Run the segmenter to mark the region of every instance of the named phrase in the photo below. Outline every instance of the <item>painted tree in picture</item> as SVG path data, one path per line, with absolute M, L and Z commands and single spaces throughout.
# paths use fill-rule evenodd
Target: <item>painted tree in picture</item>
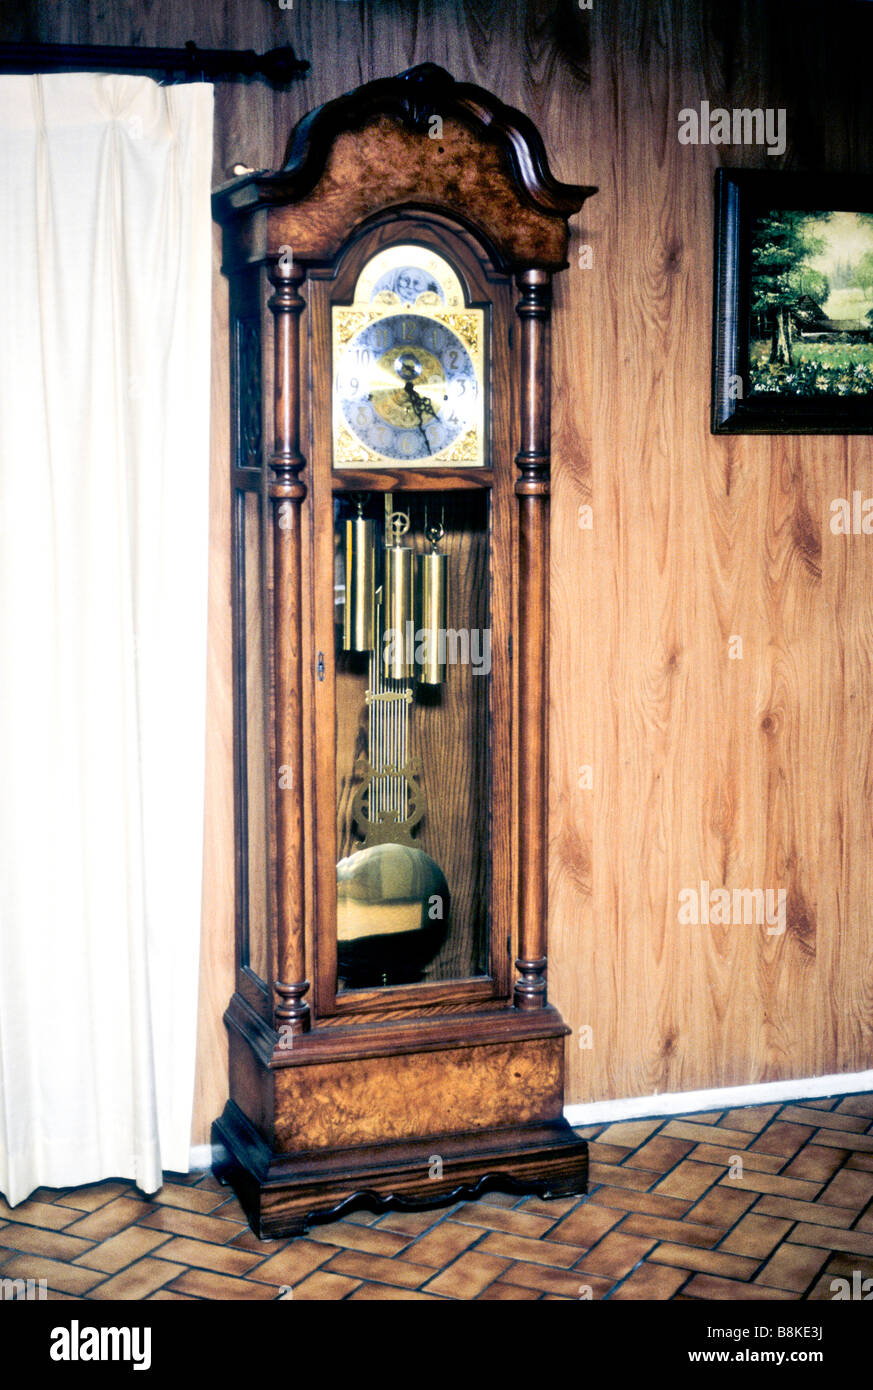
M 757 219 L 752 238 L 752 312 L 771 325 L 770 364 L 793 366 L 791 314 L 807 297 L 820 307 L 827 299 L 830 287 L 826 277 L 810 265 L 811 258 L 823 251 L 824 241 L 813 234 L 815 224 L 830 219 L 831 213 L 811 213 L 781 210 Z
M 873 214 L 827 210 L 814 211 L 777 209 L 756 217 L 751 234 L 751 292 L 750 385 L 752 391 L 806 396 L 863 394 L 873 392 Z

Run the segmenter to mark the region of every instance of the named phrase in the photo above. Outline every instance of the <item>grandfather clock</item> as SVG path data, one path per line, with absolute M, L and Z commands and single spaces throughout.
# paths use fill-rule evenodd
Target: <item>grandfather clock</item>
M 587 1149 L 562 1118 L 565 1024 L 546 998 L 550 281 L 567 263 L 568 218 L 594 189 L 556 182 L 532 122 L 482 90 L 429 65 L 373 82 L 308 114 L 293 131 L 282 170 L 243 176 L 215 192 L 231 311 L 237 989 L 228 1007 L 231 1100 L 213 1129 L 217 1172 L 232 1183 L 260 1236 L 289 1234 L 353 1208 L 429 1207 L 495 1187 L 547 1196 L 585 1190 Z

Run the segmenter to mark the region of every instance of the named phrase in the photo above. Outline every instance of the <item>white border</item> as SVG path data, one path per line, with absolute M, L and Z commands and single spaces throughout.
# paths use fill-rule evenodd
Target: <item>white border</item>
M 813 1099 L 831 1096 L 873 1091 L 873 1069 L 863 1072 L 815 1077 L 678 1093 L 667 1093 L 570 1105 L 564 1109 L 565 1118 L 574 1127 L 631 1119 L 717 1110 L 792 1100 Z

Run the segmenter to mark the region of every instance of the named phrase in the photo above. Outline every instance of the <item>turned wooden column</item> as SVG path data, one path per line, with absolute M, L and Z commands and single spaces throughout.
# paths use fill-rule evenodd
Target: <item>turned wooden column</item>
M 516 307 L 521 323 L 520 382 L 521 447 L 515 459 L 520 475 L 515 485 L 519 511 L 518 671 L 519 717 L 518 822 L 515 851 L 518 868 L 519 924 L 514 1005 L 521 1010 L 538 1009 L 546 1004 L 547 927 L 547 829 L 548 631 L 550 375 L 549 324 L 552 280 L 548 270 L 529 269 L 516 276 L 521 298 Z
M 277 971 L 275 983 L 274 1026 L 295 1034 L 310 1030 L 310 1008 L 304 997 L 310 986 L 306 976 L 304 918 L 303 757 L 302 659 L 301 506 L 307 490 L 298 475 L 306 463 L 300 451 L 299 349 L 300 315 L 306 304 L 298 292 L 304 271 L 280 258 L 269 272 L 274 289 L 268 304 L 274 318 L 274 447 L 270 459 L 270 481 L 274 598 L 275 728 L 276 766 L 289 769 L 275 791 L 277 848 Z

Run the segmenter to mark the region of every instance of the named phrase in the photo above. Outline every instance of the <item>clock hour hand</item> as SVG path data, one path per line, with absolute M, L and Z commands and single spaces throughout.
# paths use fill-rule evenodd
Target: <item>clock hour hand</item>
M 428 453 L 432 452 L 424 425 L 425 414 L 429 412 L 432 418 L 436 419 L 436 413 L 430 400 L 426 397 L 421 396 L 414 388 L 411 380 L 407 378 L 404 384 L 404 389 L 407 394 L 410 404 L 416 416 L 419 430 L 424 440 Z

